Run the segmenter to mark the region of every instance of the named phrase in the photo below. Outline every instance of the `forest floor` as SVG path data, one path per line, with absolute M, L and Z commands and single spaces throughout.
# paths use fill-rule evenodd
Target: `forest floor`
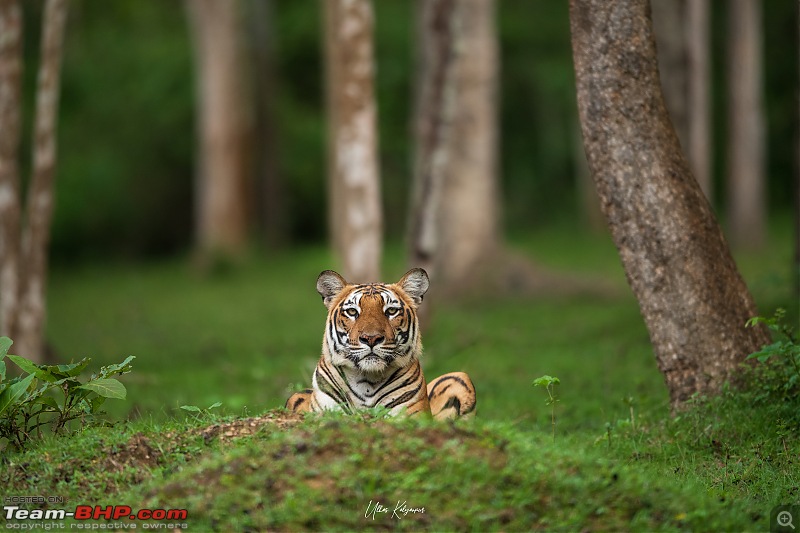
M 455 305 L 434 302 L 432 323 L 424 334 L 424 371 L 430 377 L 452 370 L 467 370 L 477 386 L 478 417 L 454 424 L 415 420 L 383 420 L 374 413 L 297 417 L 279 409 L 290 392 L 307 386 L 318 356 L 325 311 L 313 286 L 318 272 L 335 264 L 326 251 L 316 248 L 290 251 L 219 269 L 212 277 L 197 276 L 181 261 L 145 265 L 85 266 L 53 271 L 50 293 L 49 340 L 60 359 L 93 356 L 92 368 L 136 355 L 133 372 L 121 378 L 128 390 L 128 400 L 107 403 L 112 427 L 90 427 L 69 437 L 49 437 L 22 452 L 3 451 L 0 477 L 4 497 L 40 495 L 65 499 L 48 506 L 125 505 L 135 509 L 187 509 L 187 519 L 160 522 L 182 524 L 195 531 L 334 530 L 654 530 L 735 531 L 768 530 L 773 507 L 800 502 L 798 406 L 778 397 L 774 377 L 758 369 L 746 371 L 749 386 L 712 399 L 698 398 L 688 410 L 672 417 L 644 326 L 608 237 L 558 227 L 511 243 L 540 267 L 580 281 L 580 289 L 468 300 Z M 785 306 L 795 324 L 799 313 L 791 291 L 789 236 L 778 228 L 774 241 L 763 253 L 736 256 L 763 315 Z M 545 391 L 531 385 L 542 374 L 560 377 L 554 423 Z M 400 247 L 389 248 L 385 268 L 390 281 L 404 272 Z M 199 414 L 180 410 L 181 405 L 198 406 Z M 585 290 L 596 279 L 603 291 Z

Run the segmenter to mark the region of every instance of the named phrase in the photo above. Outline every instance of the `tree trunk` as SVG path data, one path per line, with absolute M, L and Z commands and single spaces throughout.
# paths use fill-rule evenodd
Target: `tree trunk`
M 800 307 L 800 161 L 798 161 L 798 168 L 795 175 L 794 194 L 794 255 L 792 268 L 794 279 L 795 300 Z M 797 309 L 800 313 L 800 308 Z
M 44 356 L 44 335 L 46 315 L 46 289 L 49 241 L 54 199 L 54 183 L 56 163 L 56 140 L 61 66 L 67 10 L 67 0 L 48 0 L 44 7 L 41 54 L 38 76 L 35 113 L 32 176 L 27 195 L 26 220 L 21 239 L 21 266 L 24 270 L 24 275 L 20 276 L 20 305 L 16 336 L 17 352 L 36 360 L 42 360 Z
M 795 300 L 800 305 L 800 130 L 798 130 L 796 140 L 798 144 L 794 186 L 794 227 L 795 231 L 794 240 L 794 255 L 792 268 L 794 280 Z M 798 29 L 800 29 L 800 9 L 798 12 Z M 798 117 L 800 117 L 800 107 L 798 110 Z M 800 94 L 798 94 L 798 102 L 800 102 Z M 800 307 L 798 307 L 798 314 L 800 314 Z M 800 39 L 800 31 L 798 31 L 798 36 Z
M 454 17 L 456 0 L 417 0 L 416 8 L 417 78 L 414 106 L 414 161 L 412 191 L 409 220 L 409 260 L 411 266 L 424 268 L 430 276 L 434 276 L 434 261 L 438 247 L 440 221 L 439 212 L 449 154 L 446 139 L 451 135 L 454 95 L 453 80 L 456 62 Z
M 325 50 L 327 73 L 327 104 L 329 119 L 329 219 L 334 247 L 342 263 L 345 276 L 350 282 L 368 282 L 380 279 L 380 263 L 382 252 L 382 215 L 377 148 L 376 109 L 373 84 L 374 68 L 372 35 L 373 31 L 373 5 L 367 0 L 326 0 L 324 4 L 325 12 Z
M 744 328 L 747 319 L 757 314 L 752 298 L 735 265 L 710 206 L 690 170 L 668 116 L 660 86 L 648 0 L 570 0 L 570 15 L 579 109 L 587 159 L 618 251 L 649 331 L 657 361 L 669 389 L 673 407 L 679 407 L 695 393 L 713 393 L 736 373 L 738 363 L 770 340 L 765 328 Z
M 487 0 L 437 0 L 420 2 L 420 73 L 415 116 L 415 153 L 414 184 L 410 231 L 411 262 L 426 266 L 442 290 L 454 290 L 470 282 L 495 253 L 499 237 L 497 174 L 496 82 L 498 75 L 498 58 L 494 16 L 494 2 Z
M 686 12 L 687 62 L 688 69 L 687 102 L 687 140 L 685 148 L 692 170 L 707 198 L 713 203 L 713 185 L 711 167 L 711 105 L 709 96 L 711 84 L 710 73 L 710 46 L 709 0 L 688 0 Z
M 249 0 L 249 16 L 251 57 L 253 74 L 255 126 L 256 133 L 255 172 L 258 185 L 257 196 L 259 219 L 266 245 L 271 248 L 281 247 L 287 240 L 286 200 L 280 169 L 278 142 L 277 119 L 275 105 L 277 89 L 277 82 L 275 58 L 274 17 L 274 2 L 270 0 Z
M 248 209 L 249 205 L 247 152 L 249 140 L 246 113 L 240 38 L 239 0 L 185 0 L 194 44 L 197 84 L 198 141 L 196 171 L 196 239 L 200 257 L 206 259 L 217 255 L 236 258 L 245 251 L 248 238 Z
M 0 216 L 0 335 L 16 338 L 16 324 L 19 300 L 20 186 L 18 163 L 20 131 L 22 51 L 22 14 L 18 0 L 0 0 L 0 133 Z
M 737 247 L 758 248 L 764 245 L 766 228 L 765 179 L 764 173 L 765 143 L 765 131 L 762 104 L 762 69 L 761 0 L 730 0 L 729 48 L 728 171 L 728 207 L 729 227 L 732 244 Z

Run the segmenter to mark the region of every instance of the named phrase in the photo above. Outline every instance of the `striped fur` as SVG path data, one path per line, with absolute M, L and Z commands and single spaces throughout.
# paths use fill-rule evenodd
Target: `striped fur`
M 474 415 L 476 404 L 475 390 L 468 376 L 460 372 L 446 374 L 426 384 L 419 360 L 422 351 L 416 310 L 429 286 L 428 275 L 423 269 L 412 269 L 395 284 L 350 284 L 334 271 L 324 271 L 318 278 L 317 289 L 329 311 L 322 346 L 322 355 L 313 375 L 312 388 L 292 395 L 286 402 L 286 408 L 296 412 L 331 410 L 351 412 L 358 409 L 382 406 L 389 410 L 390 415 L 428 413 L 439 419 L 466 417 Z

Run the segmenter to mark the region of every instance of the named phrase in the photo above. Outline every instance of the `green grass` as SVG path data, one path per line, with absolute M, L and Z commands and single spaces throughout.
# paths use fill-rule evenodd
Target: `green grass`
M 352 417 L 333 414 L 310 418 L 286 430 L 267 422 L 252 434 L 222 441 L 200 421 L 159 423 L 138 421 L 121 428 L 93 429 L 71 439 L 51 440 L 10 462 L 3 485 L 20 494 L 58 494 L 70 501 L 104 506 L 135 503 L 134 508 L 188 509 L 189 524 L 202 531 L 320 530 L 390 529 L 411 530 L 579 530 L 741 530 L 763 524 L 764 515 L 751 513 L 743 502 L 721 499 L 707 492 L 700 481 L 658 477 L 645 461 L 632 461 L 609 449 L 588 443 L 579 435 L 559 436 L 555 444 L 546 432 L 522 431 L 515 423 L 480 420 L 467 424 L 445 424 L 422 420 L 379 420 L 367 415 Z M 425 508 L 425 513 L 394 516 L 399 500 L 411 508 Z M 390 510 L 386 514 L 368 512 L 378 501 Z M 236 422 L 215 421 L 224 428 Z
M 472 424 L 436 425 L 423 421 L 368 421 L 366 417 L 315 417 L 287 430 L 259 422 L 256 433 L 226 440 L 204 428 L 215 422 L 238 434 L 244 416 L 263 413 L 281 406 L 291 391 L 310 385 L 310 374 L 318 358 L 325 311 L 313 286 L 318 272 L 336 265 L 326 250 L 312 248 L 259 258 L 204 279 L 181 261 L 146 265 L 88 266 L 53 272 L 49 298 L 48 340 L 62 359 L 93 356 L 93 366 L 117 362 L 129 354 L 137 356 L 132 374 L 121 377 L 128 389 L 128 401 L 107 402 L 111 419 L 124 420 L 111 428 L 91 428 L 71 438 L 49 439 L 22 454 L 5 452 L 0 482 L 15 494 L 58 494 L 75 503 L 189 508 L 191 524 L 199 530 L 409 529 L 450 530 L 765 530 L 771 506 L 800 500 L 798 407 L 759 391 L 765 377 L 754 373 L 752 391 L 728 392 L 719 399 L 703 401 L 676 418 L 669 417 L 667 392 L 654 360 L 647 333 L 608 236 L 585 234 L 565 226 L 512 242 L 516 249 L 569 279 L 598 280 L 607 290 L 559 296 L 558 291 L 439 305 L 424 336 L 426 376 L 462 369 L 472 375 L 479 397 L 478 417 Z M 795 322 L 799 313 L 790 291 L 788 232 L 778 227 L 774 244 L 760 254 L 737 257 L 764 315 L 783 305 Z M 371 499 L 393 509 L 398 499 L 427 512 L 402 519 L 363 517 Z M 560 377 L 554 443 L 545 392 L 531 383 L 543 373 Z M 194 419 L 178 408 L 186 404 L 204 407 L 222 401 L 222 417 Z M 400 247 L 389 247 L 385 268 L 390 281 L 404 272 Z M 633 398 L 633 420 L 626 398 Z

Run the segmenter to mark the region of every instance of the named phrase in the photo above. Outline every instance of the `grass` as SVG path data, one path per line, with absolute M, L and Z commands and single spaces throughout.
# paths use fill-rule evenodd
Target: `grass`
M 479 398 L 478 418 L 468 425 L 327 416 L 298 421 L 275 410 L 294 389 L 307 386 L 318 356 L 325 311 L 313 286 L 318 272 L 335 264 L 325 250 L 311 248 L 258 259 L 204 279 L 180 261 L 147 265 L 89 266 L 54 272 L 50 289 L 49 340 L 62 359 L 92 356 L 97 367 L 136 354 L 134 372 L 122 378 L 129 390 L 127 402 L 107 402 L 112 419 L 125 420 L 110 428 L 90 428 L 70 438 L 48 439 L 23 453 L 4 453 L 0 482 L 13 495 L 40 494 L 62 496 L 72 503 L 188 508 L 190 525 L 198 530 L 423 530 L 767 530 L 770 507 L 800 500 L 798 407 L 764 392 L 764 374 L 751 374 L 752 388 L 703 401 L 674 419 L 669 415 L 666 389 L 656 366 L 646 331 L 608 236 L 580 233 L 563 226 L 513 242 L 516 248 L 535 257 L 542 267 L 609 284 L 610 291 L 470 300 L 456 306 L 439 305 L 424 338 L 426 376 L 463 369 L 474 378 Z M 744 274 L 765 314 L 780 305 L 796 320 L 798 313 L 790 294 L 788 235 L 778 230 L 775 243 L 761 254 L 738 257 Z M 544 374 L 559 376 L 556 439 L 552 439 L 550 407 L 531 381 Z M 403 272 L 400 248 L 389 248 L 385 271 L 397 279 Z M 205 407 L 222 401 L 222 413 L 193 417 L 178 408 L 185 404 Z M 427 510 L 399 520 L 390 516 L 399 499 Z M 369 516 L 368 502 L 380 502 L 391 510 Z
M 347 418 L 338 415 L 314 416 L 302 421 L 283 419 L 281 413 L 271 413 L 251 432 L 228 431 L 238 423 L 218 420 L 209 429 L 193 420 L 163 424 L 139 421 L 124 428 L 90 430 L 66 442 L 50 441 L 10 463 L 4 486 L 29 494 L 60 494 L 69 501 L 105 505 L 136 502 L 142 508 L 187 509 L 192 527 L 201 530 L 343 530 L 363 529 L 496 530 L 563 529 L 622 530 L 730 530 L 755 526 L 764 517 L 750 514 L 743 503 L 723 500 L 705 492 L 700 482 L 657 478 L 648 466 L 627 460 L 573 435 L 560 438 L 555 444 L 546 432 L 524 432 L 514 423 L 480 420 L 468 425 L 441 424 L 423 420 L 381 420 L 369 415 Z M 393 514 L 400 500 L 425 513 L 400 516 Z M 389 512 L 369 514 L 379 501 Z M 292 429 L 278 427 L 278 420 Z

